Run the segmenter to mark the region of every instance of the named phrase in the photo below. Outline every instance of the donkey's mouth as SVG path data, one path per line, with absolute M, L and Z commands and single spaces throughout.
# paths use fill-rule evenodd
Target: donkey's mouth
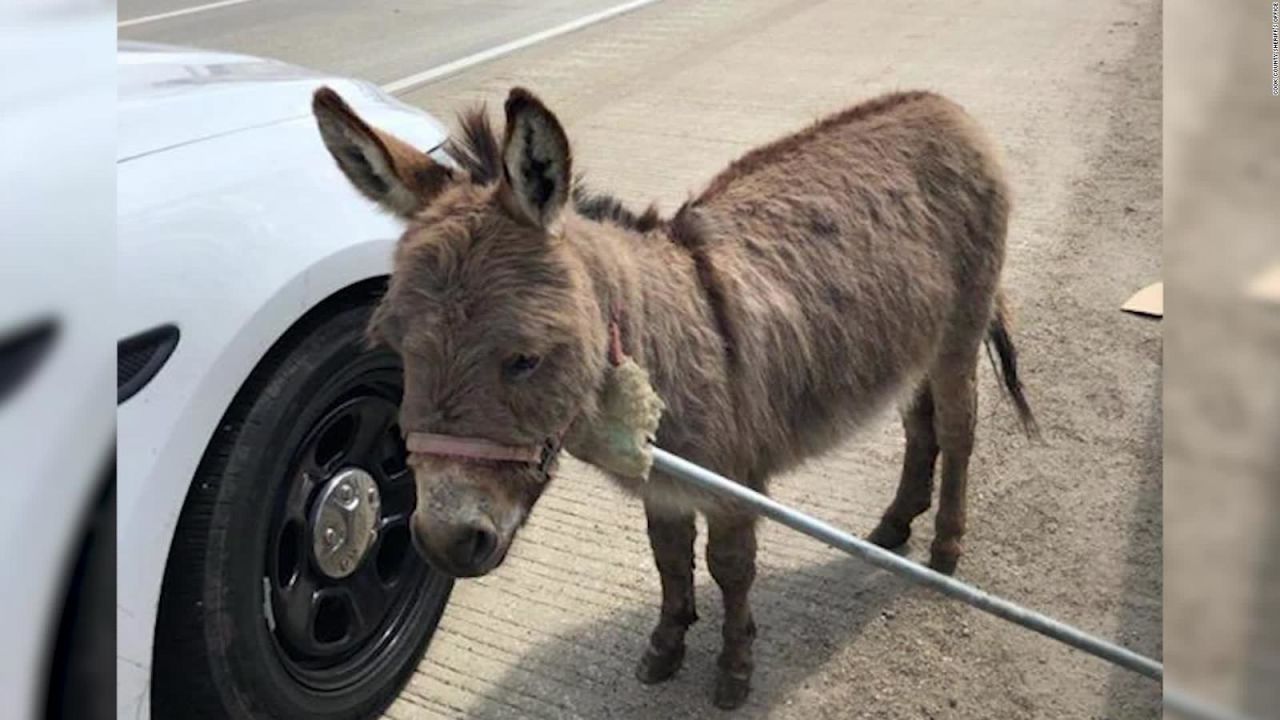
M 418 551 L 419 556 L 434 570 L 455 579 L 462 579 L 482 577 L 496 569 L 505 561 L 506 549 L 499 552 L 495 560 L 483 567 L 459 567 L 423 549 L 421 545 L 415 540 L 414 544 Z
M 463 524 L 427 529 L 415 522 L 411 534 L 412 544 L 419 555 L 436 570 L 455 578 L 466 578 L 482 576 L 497 568 L 505 559 L 510 543 L 510 538 L 503 539 L 491 526 L 484 523 Z

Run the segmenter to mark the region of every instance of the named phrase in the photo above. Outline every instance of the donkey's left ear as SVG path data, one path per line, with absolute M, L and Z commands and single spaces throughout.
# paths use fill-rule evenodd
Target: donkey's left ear
M 506 124 L 503 152 L 504 176 L 501 191 L 503 199 L 518 216 L 539 227 L 548 228 L 563 208 L 569 196 L 571 177 L 571 153 L 566 134 L 556 118 L 533 94 L 518 86 L 511 91 L 505 104 Z
M 371 127 L 358 116 L 337 93 L 327 87 L 321 87 L 313 95 L 313 111 L 323 142 L 344 174 L 360 192 L 390 212 L 405 218 L 412 217 L 443 191 L 452 179 L 452 171 L 413 146 L 387 133 Z

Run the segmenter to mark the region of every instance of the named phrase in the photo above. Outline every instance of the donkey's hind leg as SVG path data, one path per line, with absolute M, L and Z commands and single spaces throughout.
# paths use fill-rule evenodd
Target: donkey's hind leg
M 664 681 L 672 677 L 681 665 L 684 657 L 686 629 L 697 619 L 694 598 L 694 541 L 696 533 L 694 513 L 656 507 L 646 502 L 647 528 L 651 546 L 660 577 L 662 594 L 660 618 L 636 670 L 637 677 L 642 683 L 650 684 Z
M 939 572 L 950 574 L 954 571 L 962 551 L 961 540 L 966 530 L 966 494 L 969 459 L 973 448 L 976 413 L 976 383 L 975 376 L 977 351 L 951 355 L 946 361 L 938 363 L 931 377 L 935 408 L 936 433 L 942 456 L 939 501 L 934 540 L 931 547 L 930 566 Z
M 906 446 L 899 485 L 894 499 L 869 537 L 869 541 L 886 548 L 897 548 L 906 543 L 910 536 L 912 520 L 930 508 L 936 461 L 939 449 L 935 432 L 934 402 L 930 385 L 926 378 L 915 391 L 909 405 L 902 409 L 902 419 L 906 437 Z

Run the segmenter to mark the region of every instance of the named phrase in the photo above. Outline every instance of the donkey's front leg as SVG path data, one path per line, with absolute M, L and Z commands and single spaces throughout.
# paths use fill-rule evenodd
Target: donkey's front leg
M 638 680 L 647 684 L 662 682 L 672 677 L 681 665 L 685 651 L 685 634 L 689 625 L 696 621 L 693 578 L 694 562 L 693 544 L 696 533 L 694 514 L 655 507 L 646 502 L 646 514 L 649 539 L 661 580 L 662 601 L 660 618 L 636 670 Z
M 753 668 L 752 647 L 756 631 L 749 603 L 749 591 L 755 576 L 756 540 L 754 515 L 708 514 L 708 533 L 707 558 L 709 570 L 722 591 L 724 608 L 723 647 L 719 657 L 714 703 L 723 710 L 737 708 L 744 703 L 750 690 L 750 681 Z

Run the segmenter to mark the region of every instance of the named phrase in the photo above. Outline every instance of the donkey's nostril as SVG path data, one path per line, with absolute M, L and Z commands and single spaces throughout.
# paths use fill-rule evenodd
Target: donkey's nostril
M 474 571 L 482 567 L 489 560 L 497 546 L 497 537 L 496 533 L 481 525 L 471 525 L 458 528 L 448 551 L 450 560 L 461 570 Z

